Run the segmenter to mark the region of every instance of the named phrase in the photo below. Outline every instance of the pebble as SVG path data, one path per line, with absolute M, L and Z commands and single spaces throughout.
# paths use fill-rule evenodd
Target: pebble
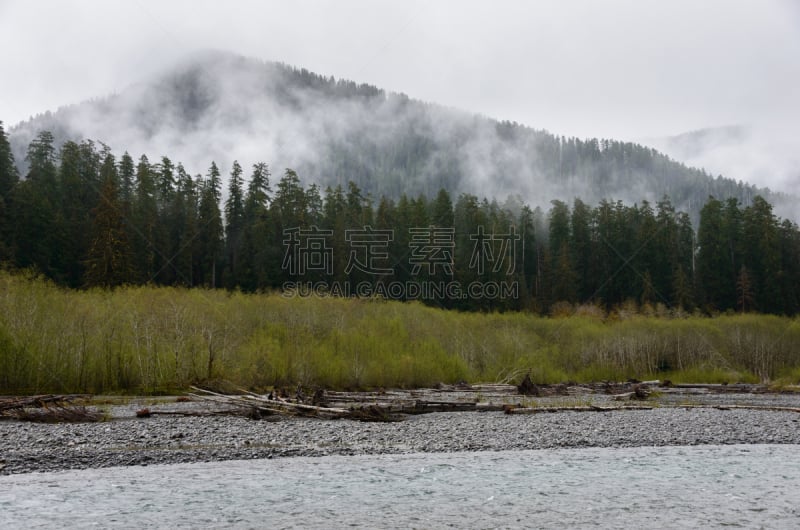
M 593 413 L 564 412 L 527 415 L 505 415 L 500 412 L 454 412 L 411 416 L 399 423 L 364 423 L 344 420 L 330 421 L 305 418 L 283 418 L 279 421 L 263 421 L 231 416 L 192 417 L 160 415 L 139 419 L 134 418 L 135 405 L 115 408 L 112 421 L 83 424 L 41 424 L 0 421 L 0 475 L 19 473 L 121 466 L 300 456 L 391 454 L 418 452 L 490 451 L 582 447 L 622 447 L 715 444 L 800 444 L 798 413 L 737 409 L 669 408 Z M 800 407 L 800 396 L 725 396 L 729 402 Z M 174 410 L 178 404 L 167 404 L 162 409 Z M 714 396 L 711 404 L 721 404 L 720 397 Z M 63 441 L 80 437 L 79 443 Z M 186 403 L 178 405 L 189 407 L 199 404 Z

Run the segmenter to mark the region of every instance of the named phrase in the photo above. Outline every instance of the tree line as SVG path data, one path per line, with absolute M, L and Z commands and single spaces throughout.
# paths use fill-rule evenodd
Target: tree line
M 629 307 L 711 312 L 750 311 L 792 315 L 800 311 L 800 233 L 795 223 L 775 217 L 770 204 L 758 195 L 748 204 L 710 197 L 702 209 L 696 231 L 688 214 L 676 211 L 669 198 L 631 205 L 605 200 L 593 207 L 576 198 L 572 205 L 556 200 L 546 212 L 513 197 L 502 203 L 466 193 L 454 198 L 443 188 L 434 196 L 371 197 L 351 181 L 344 187 L 303 186 L 296 172 L 287 168 L 276 181 L 265 162 L 246 170 L 236 161 L 230 169 L 225 194 L 221 170 L 213 161 L 204 175 L 193 175 L 166 156 L 157 161 L 123 155 L 118 159 L 105 144 L 68 142 L 56 150 L 52 134 L 43 131 L 29 145 L 26 157 L 28 172 L 21 178 L 0 122 L 0 261 L 14 269 L 31 269 L 66 287 L 83 288 L 146 284 L 235 289 L 247 292 L 282 289 L 288 282 L 365 285 L 373 287 L 427 283 L 514 284 L 513 296 L 455 296 L 439 293 L 423 302 L 461 310 L 525 310 L 553 314 L 572 310 L 582 304 L 609 310 Z M 301 250 L 314 251 L 314 256 L 297 254 Z M 305 268 L 292 262 L 302 258 Z

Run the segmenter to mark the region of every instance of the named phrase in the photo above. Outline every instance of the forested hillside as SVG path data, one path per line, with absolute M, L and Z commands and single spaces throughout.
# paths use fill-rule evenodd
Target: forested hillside
M 371 196 L 355 182 L 323 188 L 305 182 L 290 168 L 274 176 L 262 161 L 246 169 L 234 161 L 229 168 L 210 163 L 204 175 L 191 175 L 182 164 L 167 157 L 154 161 L 125 153 L 118 158 L 103 144 L 66 142 L 58 150 L 52 134 L 42 131 L 27 148 L 27 174 L 19 177 L 6 136 L 0 125 L 0 260 L 8 266 L 37 271 L 63 285 L 75 288 L 149 284 L 218 287 L 248 291 L 279 289 L 301 296 L 309 293 L 421 300 L 441 307 L 474 310 L 531 310 L 549 314 L 570 313 L 580 304 L 605 310 L 688 311 L 755 311 L 795 315 L 800 309 L 800 233 L 794 223 L 776 218 L 768 201 L 758 196 L 746 207 L 734 199 L 706 198 L 697 226 L 665 196 L 653 204 L 643 199 L 633 204 L 603 200 L 596 204 L 553 200 L 546 211 L 513 199 L 501 203 L 469 193 L 452 194 L 444 188 L 431 195 Z
M 9 130 L 12 149 L 22 174 L 28 172 L 25 157 L 28 146 L 42 130 L 51 131 L 56 151 L 66 142 L 90 139 L 107 143 L 118 159 L 126 149 L 155 161 L 165 155 L 184 162 L 189 172 L 204 171 L 210 159 L 227 168 L 237 159 L 245 166 L 267 159 L 273 168 L 293 168 L 308 182 L 324 188 L 354 182 L 365 195 L 399 200 L 401 195 L 433 197 L 442 187 L 454 197 L 464 193 L 505 200 L 509 195 L 546 209 L 553 198 L 570 203 L 577 197 L 589 205 L 604 200 L 621 199 L 628 205 L 644 199 L 654 203 L 666 195 L 695 222 L 708 197 L 733 198 L 747 206 L 758 193 L 775 205 L 795 200 L 685 166 L 652 149 L 635 144 L 609 140 L 569 138 L 436 105 L 428 104 L 371 86 L 320 75 L 281 64 L 260 62 L 219 52 L 196 57 L 156 79 L 113 96 L 78 104 L 36 117 Z M 785 210 L 795 212 L 796 202 Z

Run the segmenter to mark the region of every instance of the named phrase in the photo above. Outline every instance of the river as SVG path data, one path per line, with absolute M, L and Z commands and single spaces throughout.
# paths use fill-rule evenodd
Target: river
M 404 455 L 307 457 L 150 466 L 0 476 L 0 528 L 158 527 L 163 528 L 333 528 L 337 527 L 398 528 L 665 527 L 741 527 L 800 528 L 800 445 L 736 445 L 732 446 L 695 446 L 408 454 Z

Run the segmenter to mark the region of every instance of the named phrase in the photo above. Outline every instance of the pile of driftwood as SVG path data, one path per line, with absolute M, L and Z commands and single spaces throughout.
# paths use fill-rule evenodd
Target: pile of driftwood
M 277 415 L 312 417 L 327 419 L 353 419 L 363 421 L 397 421 L 408 415 L 422 414 L 436 412 L 476 412 L 503 411 L 516 414 L 529 409 L 521 404 L 508 404 L 524 396 L 550 396 L 579 394 L 595 391 L 584 386 L 556 385 L 533 385 L 528 375 L 519 385 L 505 384 L 476 384 L 440 385 L 436 388 L 411 390 L 380 390 L 369 392 L 339 392 L 320 389 L 307 395 L 300 387 L 293 393 L 278 389 L 264 396 L 240 389 L 233 395 L 196 387 L 190 396 L 198 400 L 202 400 L 225 406 L 227 413 L 235 413 L 253 418 Z M 614 393 L 617 400 L 645 400 L 651 394 L 648 385 L 636 383 L 624 383 L 613 387 L 604 387 L 604 393 Z M 539 412 L 562 410 L 589 411 L 601 411 L 611 407 L 536 407 Z M 615 408 L 633 408 L 633 405 Z
M 265 396 L 240 389 L 238 394 L 233 395 L 220 393 L 192 386 L 194 392 L 189 395 L 195 399 L 207 401 L 222 405 L 229 411 L 253 418 L 261 418 L 274 415 L 312 417 L 324 419 L 349 419 L 361 421 L 401 421 L 406 415 L 442 412 L 503 410 L 503 405 L 459 400 L 442 400 L 430 399 L 430 394 L 439 391 L 435 389 L 414 391 L 336 392 L 319 389 L 310 395 L 306 395 L 299 387 L 294 397 L 289 397 L 286 392 L 274 391 Z
M 88 409 L 83 405 L 75 402 L 85 402 L 91 396 L 71 394 L 73 395 L 41 395 L 21 397 L 6 397 L 0 398 L 0 418 L 4 418 L 43 423 L 80 422 L 95 422 L 102 419 L 102 414 L 95 410 Z
M 140 418 L 156 414 L 199 415 L 239 415 L 257 419 L 287 416 L 311 417 L 323 419 L 349 419 L 363 421 L 398 421 L 409 415 L 437 412 L 488 411 L 502 411 L 508 414 L 532 414 L 552 412 L 604 412 L 626 410 L 648 410 L 672 405 L 643 403 L 651 398 L 655 389 L 660 393 L 691 391 L 728 392 L 724 385 L 693 385 L 689 389 L 656 381 L 603 382 L 591 384 L 534 385 L 528 376 L 519 384 L 439 385 L 435 388 L 408 390 L 380 390 L 368 392 L 339 392 L 320 389 L 306 393 L 300 386 L 293 392 L 277 389 L 264 396 L 241 389 L 235 389 L 235 393 L 226 393 L 192 386 L 191 400 L 215 404 L 211 409 L 183 409 L 171 411 L 151 411 L 145 408 L 136 413 Z M 605 394 L 611 396 L 601 404 L 558 405 L 548 400 L 536 403 L 526 402 L 525 396 L 549 397 L 578 395 Z M 764 410 L 783 410 L 800 412 L 795 408 L 727 405 L 712 407 L 722 409 L 745 408 Z M 739 391 L 759 392 L 760 388 L 736 386 Z M 710 405 L 695 405 L 702 408 Z

